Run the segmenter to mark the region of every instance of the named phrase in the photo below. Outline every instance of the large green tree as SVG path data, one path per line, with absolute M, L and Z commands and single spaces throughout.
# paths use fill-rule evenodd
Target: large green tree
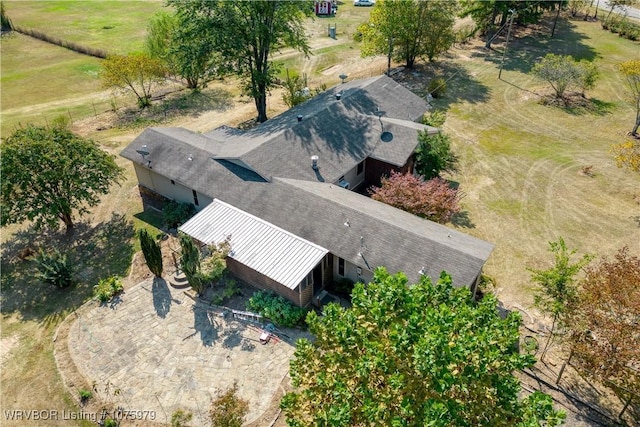
M 363 42 L 361 53 L 365 56 L 384 54 L 399 61 L 403 61 L 408 68 L 413 68 L 416 59 L 424 56 L 430 60 L 449 49 L 455 39 L 453 29 L 457 6 L 457 1 L 437 0 L 429 1 L 379 0 L 370 14 L 370 20 L 359 27 Z
M 306 318 L 315 341 L 302 339 L 297 342 L 295 356 L 290 365 L 290 373 L 295 390 L 285 395 L 281 403 L 289 426 L 356 426 L 375 425 L 398 426 L 518 426 L 557 425 L 564 416 L 553 409 L 550 396 L 538 393 L 519 399 L 520 385 L 513 372 L 532 365 L 536 360 L 531 356 L 518 354 L 513 348 L 518 344 L 520 316 L 512 311 L 504 320 L 498 315 L 496 298 L 490 294 L 478 302 L 473 301 L 470 289 L 453 287 L 449 276 L 444 272 L 435 285 L 425 275 L 418 284 L 409 287 L 405 274 L 390 275 L 384 268 L 377 268 L 371 284 L 356 284 L 352 296 L 353 307 L 346 309 L 330 303 L 320 317 L 312 311 Z
M 196 21 L 185 19 L 185 15 L 173 14 L 163 10 L 153 16 L 148 26 L 145 44 L 146 50 L 150 56 L 163 62 L 169 72 L 185 80 L 187 87 L 194 90 L 198 90 L 205 87 L 207 83 L 216 77 L 224 75 L 226 71 L 223 64 L 221 55 L 217 52 L 216 45 L 212 41 L 211 29 L 205 25 L 201 25 Z
M 264 1 L 168 0 L 168 4 L 174 7 L 183 22 L 190 22 L 194 27 L 193 31 L 208 35 L 215 48 L 234 72 L 242 78 L 245 92 L 254 99 L 258 115 L 257 120 L 261 122 L 267 121 L 266 101 L 269 90 L 275 86 L 278 68 L 270 57 L 273 48 L 284 46 L 290 47 L 308 54 L 309 50 L 304 25 L 305 17 L 312 16 L 312 1 L 286 1 L 282 0 Z
M 122 178 L 123 170 L 116 164 L 114 156 L 107 153 L 92 141 L 76 135 L 66 128 L 62 127 L 47 128 L 30 125 L 16 131 L 1 144 L 1 206 L 2 210 L 1 221 L 2 225 L 23 222 L 27 220 L 34 221 L 36 226 L 48 225 L 56 228 L 60 220 L 65 224 L 67 232 L 71 232 L 74 225 L 73 218 L 74 212 L 80 215 L 87 213 L 89 207 L 97 205 L 100 200 L 100 195 L 107 194 L 111 185 Z

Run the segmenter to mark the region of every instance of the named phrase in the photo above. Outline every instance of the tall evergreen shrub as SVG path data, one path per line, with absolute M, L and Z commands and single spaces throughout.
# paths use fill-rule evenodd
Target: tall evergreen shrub
M 159 244 L 151 237 L 146 229 L 141 229 L 138 234 L 139 236 L 141 247 L 146 263 L 151 272 L 157 277 L 161 277 L 163 270 L 163 263 L 161 250 Z

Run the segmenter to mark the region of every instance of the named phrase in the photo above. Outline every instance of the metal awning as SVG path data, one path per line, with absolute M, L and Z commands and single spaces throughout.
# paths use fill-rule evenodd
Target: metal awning
M 219 244 L 228 239 L 231 246 L 230 257 L 240 263 L 268 277 L 292 290 L 296 288 L 299 284 L 327 254 L 328 250 L 222 201 L 218 199 L 215 200 L 178 229 L 205 244 Z

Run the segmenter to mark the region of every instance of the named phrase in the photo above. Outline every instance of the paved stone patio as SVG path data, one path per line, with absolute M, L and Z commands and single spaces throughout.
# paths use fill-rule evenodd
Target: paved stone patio
M 207 416 L 211 400 L 218 390 L 225 390 L 237 380 L 240 396 L 249 401 L 249 412 L 245 419 L 248 423 L 256 419 L 268 408 L 270 401 L 288 370 L 288 364 L 294 352 L 294 346 L 282 340 L 273 340 L 264 346 L 259 340 L 259 330 L 249 323 L 232 319 L 202 302 L 195 302 L 182 291 L 170 287 L 163 279 L 145 281 L 127 291 L 115 304 L 94 307 L 86 311 L 71 326 L 68 341 L 69 351 L 77 367 L 97 388 L 103 399 L 118 404 L 128 410 L 155 411 L 157 421 L 170 420 L 172 412 L 180 407 L 194 413 L 192 425 L 207 425 Z

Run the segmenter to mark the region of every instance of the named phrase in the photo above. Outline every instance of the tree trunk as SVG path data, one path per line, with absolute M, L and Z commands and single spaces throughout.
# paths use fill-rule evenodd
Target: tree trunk
M 491 19 L 487 27 L 487 31 L 486 32 L 487 36 L 487 40 L 485 46 L 488 49 L 492 48 L 491 47 L 492 39 L 494 35 L 491 30 L 494 26 L 496 17 L 497 17 L 498 12 L 497 5 L 494 4 L 492 15 Z
M 73 233 L 74 224 L 70 213 L 63 213 L 59 215 L 61 219 L 64 223 L 66 227 L 66 234 L 69 235 Z
M 268 119 L 266 109 L 267 109 L 266 104 L 266 90 L 260 89 L 260 94 L 254 98 L 256 107 L 258 114 L 257 121 L 260 123 L 264 122 Z
M 636 136 L 638 133 L 638 129 L 640 126 L 640 115 L 639 115 L 636 120 L 635 124 L 631 132 L 631 135 Z
M 540 360 L 544 360 L 544 356 L 545 357 L 551 343 L 553 336 L 557 319 L 558 317 L 556 314 L 553 319 L 553 320 L 550 332 L 544 348 L 540 358 Z
M 406 59 L 406 68 L 409 69 L 413 69 L 414 67 L 415 59 L 414 57 L 410 57 Z

